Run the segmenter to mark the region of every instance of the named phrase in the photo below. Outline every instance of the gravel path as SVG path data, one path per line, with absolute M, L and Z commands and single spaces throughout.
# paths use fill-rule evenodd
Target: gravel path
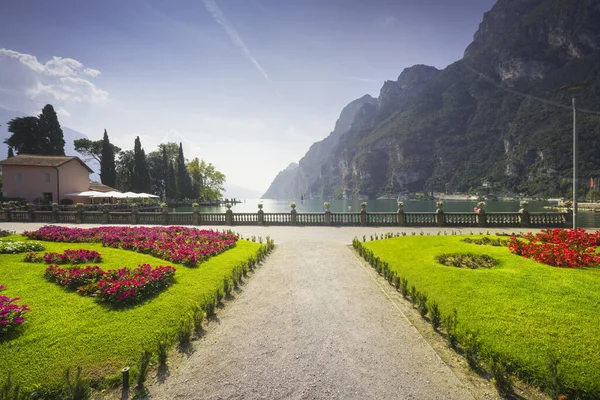
M 304 239 L 283 243 L 248 282 L 239 296 L 220 313 L 220 324 L 206 334 L 197 346 L 198 350 L 175 369 L 162 385 L 156 384 L 149 389 L 153 399 L 395 399 L 399 398 L 430 399 L 470 399 L 471 395 L 423 338 L 379 288 L 347 247 L 330 241 L 309 241 Z

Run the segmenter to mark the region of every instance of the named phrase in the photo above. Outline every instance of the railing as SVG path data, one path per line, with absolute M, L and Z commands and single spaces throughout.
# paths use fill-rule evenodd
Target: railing
M 163 223 L 162 214 L 163 213 L 149 212 L 139 212 L 138 215 L 138 223 L 140 224 L 153 225 L 159 225 Z
M 177 212 L 173 213 L 168 213 L 168 223 L 174 225 L 192 225 L 193 223 L 193 213 L 189 212 Z
M 421 226 L 437 226 L 436 213 L 405 213 L 405 225 L 408 226 L 418 227 Z
M 335 226 L 335 225 L 340 226 L 361 226 L 361 213 L 331 213 L 331 224 Z
M 234 213 L 236 214 L 232 214 L 232 221 L 234 225 L 258 225 L 258 214 L 252 213 Z M 280 215 L 278 214 L 270 214 L 273 215 Z M 291 214 L 284 214 L 288 216 Z M 264 223 L 267 223 L 266 219 Z
M 83 223 L 100 224 L 104 222 L 104 214 L 103 212 L 93 211 L 89 211 L 91 212 L 87 212 L 83 213 Z
M 254 225 L 277 226 L 378 226 L 401 227 L 470 227 L 493 228 L 512 227 L 533 228 L 570 227 L 572 223 L 571 213 L 557 213 L 543 212 L 529 213 L 503 212 L 491 213 L 455 212 L 451 213 L 437 212 L 406 213 L 401 211 L 397 212 L 381 212 L 335 213 L 329 212 L 299 213 L 295 211 L 287 213 L 266 213 L 261 211 L 256 213 L 234 213 L 230 210 L 224 213 L 176 212 L 146 212 L 128 211 L 116 212 L 107 210 L 99 211 L 87 211 L 80 209 L 73 211 L 61 211 L 56 208 L 51 211 L 20 210 L 8 209 L 0 209 L 0 220 L 20 222 L 114 224 L 177 225 L 224 225 L 233 226 Z

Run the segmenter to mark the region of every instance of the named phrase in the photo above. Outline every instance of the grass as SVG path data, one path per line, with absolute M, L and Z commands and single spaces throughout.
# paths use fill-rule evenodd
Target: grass
M 506 247 L 480 246 L 462 242 L 464 236 L 436 237 L 414 236 L 362 243 L 399 275 L 437 303 L 443 316 L 449 316 L 455 308 L 458 313 L 458 331 L 463 337 L 467 329 L 477 333 L 483 355 L 500 354 L 509 361 L 514 372 L 535 384 L 548 388 L 554 379 L 548 366 L 551 354 L 559 355 L 558 377 L 566 390 L 584 398 L 598 398 L 600 394 L 600 268 L 567 269 L 548 266 L 510 253 Z M 499 264 L 491 269 L 467 269 L 441 265 L 434 257 L 450 250 L 454 253 L 488 255 L 496 259 Z
M 177 270 L 174 283 L 156 297 L 134 307 L 115 310 L 48 281 L 44 277 L 45 264 L 23 262 L 24 254 L 0 255 L 0 284 L 7 286 L 4 295 L 21 298 L 19 303 L 28 305 L 31 309 L 26 315 L 26 323 L 19 330 L 14 338 L 0 342 L 0 383 L 10 370 L 14 382 L 26 387 L 36 384 L 58 384 L 64 380 L 64 369 L 81 367 L 83 376 L 100 381 L 107 376 L 117 378 L 122 367 L 137 365 L 144 349 L 149 349 L 155 354 L 158 331 L 165 328 L 174 339 L 181 319 L 185 314 L 190 312 L 192 303 L 200 303 L 223 286 L 224 278 L 231 276 L 234 267 L 256 253 L 261 245 L 240 239 L 235 247 L 200 264 L 198 268 L 189 268 L 171 263 L 151 256 L 128 251 L 110 248 L 94 243 L 63 243 L 43 242 L 47 251 L 61 252 L 67 249 L 88 249 L 100 252 L 104 262 L 97 264 L 106 270 L 147 263 L 153 266 L 164 265 L 174 265 Z M 20 236 L 13 236 L 5 239 L 25 239 Z

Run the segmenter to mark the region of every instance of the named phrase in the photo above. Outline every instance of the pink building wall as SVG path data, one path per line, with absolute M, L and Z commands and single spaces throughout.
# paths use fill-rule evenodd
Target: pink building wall
M 58 202 L 57 187 L 57 169 L 53 167 L 9 165 L 2 166 L 2 180 L 4 196 L 12 198 L 23 198 L 32 202 L 46 193 L 52 193 L 52 201 Z M 76 160 L 73 160 L 58 167 L 59 185 L 58 190 L 60 195 L 60 199 L 67 198 L 74 198 L 63 196 L 68 193 L 85 191 L 89 189 L 89 171 Z M 18 178 L 19 173 L 21 177 L 19 182 Z

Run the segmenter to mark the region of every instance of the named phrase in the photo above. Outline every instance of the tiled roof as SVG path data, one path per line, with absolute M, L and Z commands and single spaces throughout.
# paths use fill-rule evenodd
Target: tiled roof
M 82 160 L 75 156 L 61 156 L 39 155 L 34 155 L 20 154 L 2 161 L 0 161 L 0 165 L 5 166 L 11 165 L 12 166 L 29 166 L 52 167 L 58 167 L 73 160 L 77 161 L 86 168 L 89 172 L 93 172 Z
M 101 192 L 118 191 L 118 190 L 109 186 L 105 185 L 101 183 L 90 183 L 89 188 L 89 190 L 94 191 Z

